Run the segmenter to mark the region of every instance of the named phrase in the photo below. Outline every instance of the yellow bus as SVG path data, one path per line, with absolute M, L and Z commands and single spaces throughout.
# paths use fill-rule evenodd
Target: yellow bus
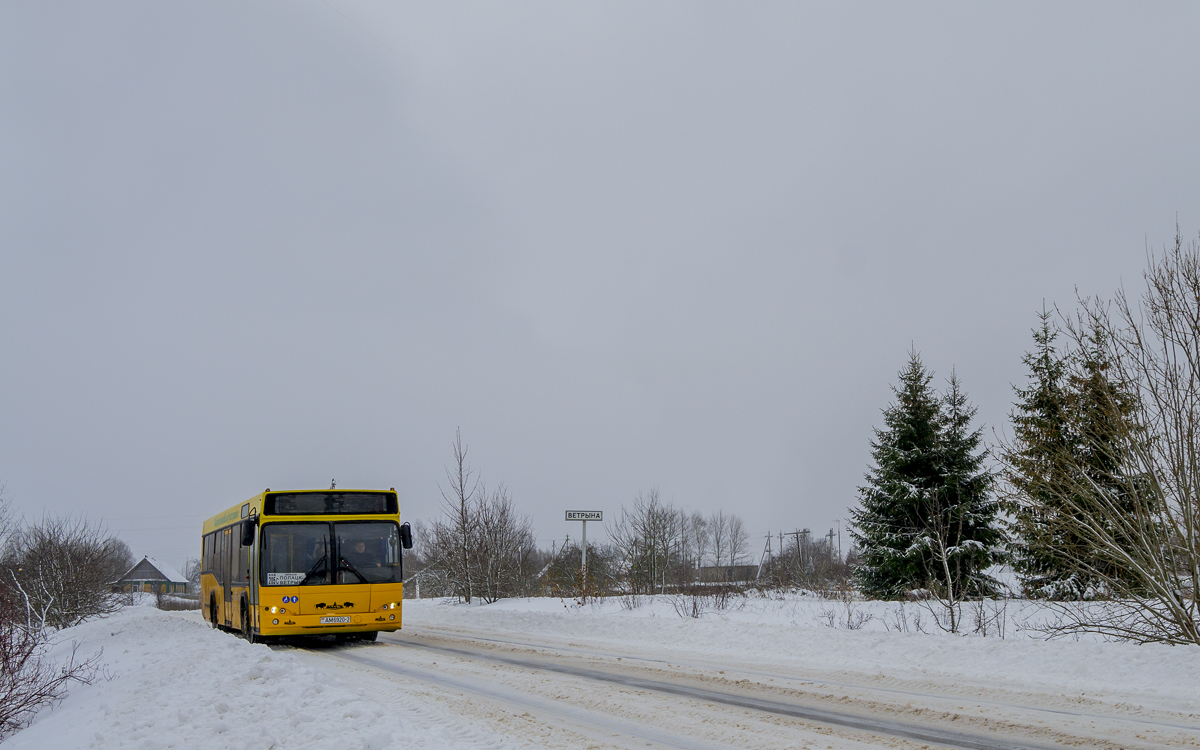
M 202 549 L 201 604 L 205 618 L 215 628 L 237 632 L 253 643 L 277 636 L 334 635 L 342 639 L 375 640 L 379 631 L 393 631 L 401 627 L 403 551 L 412 547 L 411 527 L 400 521 L 396 490 L 306 490 L 273 492 L 269 489 L 209 519 L 203 525 Z

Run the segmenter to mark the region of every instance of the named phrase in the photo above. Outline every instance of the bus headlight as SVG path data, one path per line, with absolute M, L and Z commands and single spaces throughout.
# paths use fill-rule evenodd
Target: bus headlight
M 279 624 L 279 620 L 277 619 L 273 619 L 272 622 L 273 625 L 277 625 Z
M 279 613 L 282 614 L 286 614 L 286 609 L 281 607 L 280 609 L 279 607 Z
M 395 615 L 390 615 L 389 618 L 390 620 L 394 620 L 395 619 Z

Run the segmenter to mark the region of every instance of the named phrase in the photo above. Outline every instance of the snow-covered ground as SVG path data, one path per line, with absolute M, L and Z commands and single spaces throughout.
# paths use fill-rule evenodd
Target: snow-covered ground
M 771 746 L 771 736 L 753 737 L 749 711 L 727 719 L 647 692 L 568 680 L 537 669 L 484 661 L 484 647 L 563 661 L 578 657 L 591 669 L 643 669 L 724 689 L 767 688 L 826 692 L 852 709 L 859 700 L 879 714 L 899 714 L 922 701 L 944 713 L 949 705 L 985 730 L 1003 717 L 1010 728 L 1044 727 L 1044 743 L 1064 742 L 1050 730 L 1072 720 L 1080 736 L 1113 737 L 1107 747 L 1200 746 L 1200 648 L 1066 640 L 1046 642 L 1022 627 L 1045 615 L 1033 605 L 1008 605 L 1004 638 L 895 631 L 900 605 L 881 603 L 846 604 L 793 596 L 737 600 L 728 609 L 685 618 L 690 602 L 670 597 L 639 601 L 636 607 L 616 599 L 582 605 L 567 599 L 521 599 L 470 607 L 437 600 L 405 601 L 404 632 L 372 644 L 313 650 L 255 645 L 208 628 L 195 612 L 164 612 L 142 605 L 61 633 L 60 651 L 78 642 L 81 655 L 103 649 L 104 673 L 91 685 L 72 687 L 69 698 L 4 743 L 11 748 L 381 748 L 571 747 L 588 726 L 612 724 L 611 742 L 593 731 L 593 746 L 634 746 L 619 737 L 643 732 L 648 744 L 667 746 Z M 905 746 L 826 731 L 812 747 Z M 558 707 L 573 724 L 546 728 Z M 715 722 L 700 739 L 688 740 L 700 722 Z M 831 621 L 861 623 L 859 630 L 828 626 Z M 915 606 L 904 607 L 911 632 Z M 795 733 L 789 746 L 810 746 Z
M 103 671 L 91 685 L 73 685 L 66 700 L 52 710 L 43 710 L 33 724 L 6 740 L 4 748 L 50 750 L 61 748 L 183 748 L 196 749 L 336 748 L 378 750 L 388 747 L 441 748 L 494 748 L 525 747 L 430 707 L 427 701 L 402 693 L 383 696 L 327 670 L 314 669 L 289 651 L 276 651 L 209 628 L 196 612 L 165 612 L 150 606 L 133 606 L 107 618 L 93 620 L 61 633 L 57 650 L 60 656 L 77 642 L 81 656 L 102 650 Z
M 739 661 L 758 659 L 791 664 L 806 670 L 833 671 L 960 684 L 1005 685 L 1024 689 L 1111 695 L 1117 700 L 1133 699 L 1191 713 L 1200 710 L 1200 647 L 1104 642 L 1094 636 L 1048 640 L 1039 627 L 1054 616 L 1044 605 L 1020 600 L 985 603 L 987 617 L 1004 608 L 1004 639 L 998 638 L 993 625 L 990 636 L 944 634 L 933 622 L 935 608 L 915 603 L 830 601 L 812 596 L 791 595 L 773 599 L 758 597 L 735 599 L 722 611 L 709 610 L 693 620 L 687 597 L 642 597 L 635 608 L 616 597 L 581 606 L 571 600 L 544 598 L 504 600 L 463 613 L 464 607 L 432 601 L 406 602 L 405 624 L 452 627 L 581 638 L 619 650 L 642 653 L 705 655 Z M 862 620 L 857 630 L 848 630 L 846 622 Z M 924 632 L 915 632 L 918 619 Z M 973 621 L 969 605 L 964 614 Z

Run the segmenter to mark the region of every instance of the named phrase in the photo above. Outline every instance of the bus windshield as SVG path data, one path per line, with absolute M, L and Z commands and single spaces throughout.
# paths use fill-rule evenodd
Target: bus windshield
M 401 581 L 400 543 L 397 524 L 389 522 L 361 522 L 357 523 L 333 523 L 337 542 L 338 556 L 336 570 L 338 583 L 392 583 Z
M 286 586 L 331 584 L 396 583 L 402 581 L 399 533 L 394 522 L 348 522 L 344 523 L 265 523 L 262 530 L 261 584 L 269 586 Z

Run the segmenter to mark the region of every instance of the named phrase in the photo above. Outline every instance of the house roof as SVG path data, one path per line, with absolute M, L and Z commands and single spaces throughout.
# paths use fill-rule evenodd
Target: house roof
M 152 569 L 160 574 L 162 578 L 173 583 L 188 583 L 188 579 L 180 574 L 174 567 L 169 564 L 148 556 L 145 556 L 118 580 L 125 580 L 130 579 L 132 573 L 145 563 Z M 135 580 L 145 580 L 145 576 L 139 575 Z

